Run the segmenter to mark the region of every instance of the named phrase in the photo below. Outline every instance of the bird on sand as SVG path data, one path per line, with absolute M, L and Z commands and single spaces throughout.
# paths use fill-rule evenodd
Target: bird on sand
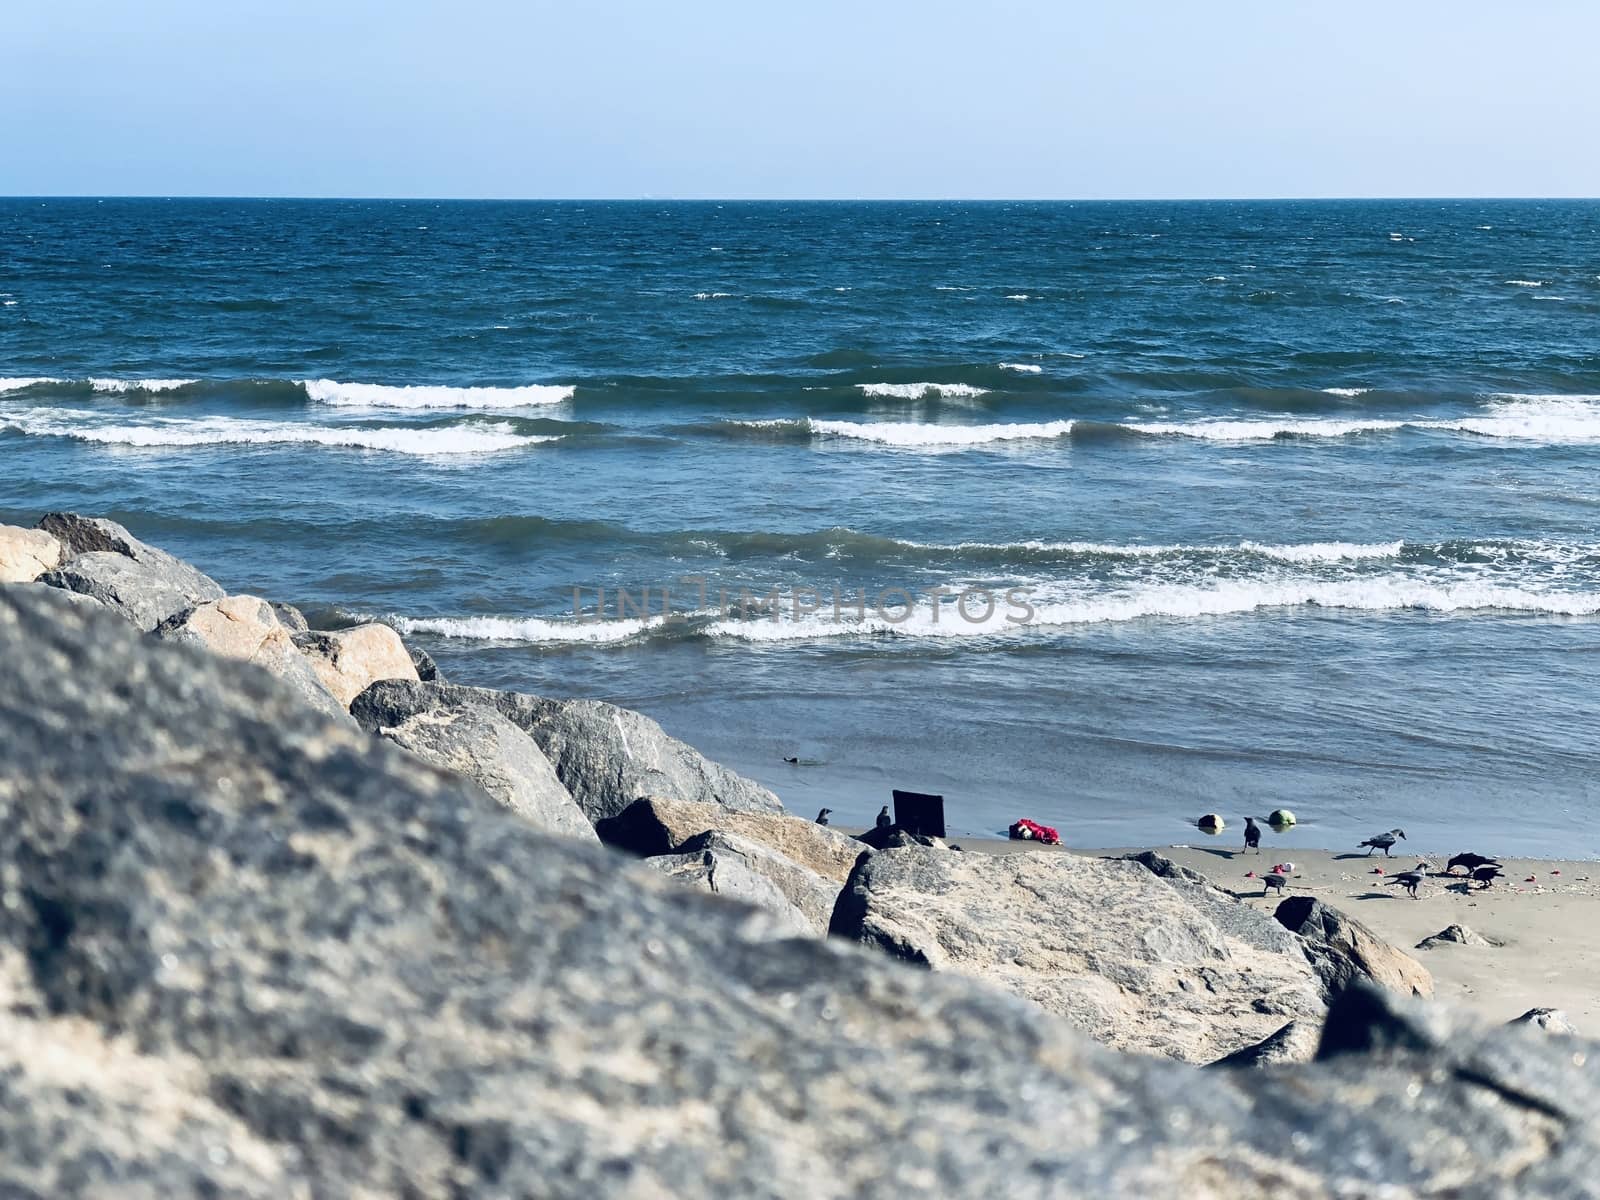
M 1246 849 L 1254 849 L 1260 854 L 1261 829 L 1255 824 L 1255 818 L 1246 816 L 1244 835 Z
M 1418 889 L 1425 879 L 1427 864 L 1420 862 L 1415 870 L 1399 873 L 1386 881 L 1390 884 L 1397 884 L 1405 888 L 1413 899 L 1419 898 Z
M 1482 888 L 1486 889 L 1492 885 L 1494 879 L 1503 874 L 1502 868 L 1497 864 L 1488 864 L 1474 868 L 1471 873 L 1472 880 L 1479 882 Z
M 1266 874 L 1263 878 L 1263 896 L 1267 895 L 1268 891 L 1275 888 L 1281 896 L 1287 883 L 1287 875 L 1274 871 Z
M 1390 856 L 1390 850 L 1397 840 L 1402 840 L 1407 837 L 1403 830 L 1397 828 L 1376 835 L 1358 844 L 1358 848 L 1363 846 L 1368 847 L 1368 857 L 1374 849 L 1383 849 L 1386 856 Z
M 1487 865 L 1499 865 L 1497 860 L 1490 856 L 1485 856 L 1470 852 L 1463 852 L 1452 857 L 1447 861 L 1446 874 L 1452 874 L 1457 866 L 1464 867 L 1469 873 L 1479 867 Z
M 816 824 L 825 826 L 829 825 L 829 817 L 833 810 L 824 806 L 819 812 L 815 820 Z
M 889 828 L 894 824 L 893 820 L 889 814 L 889 809 L 888 805 L 884 805 L 877 816 L 876 821 L 876 827 L 880 829 Z

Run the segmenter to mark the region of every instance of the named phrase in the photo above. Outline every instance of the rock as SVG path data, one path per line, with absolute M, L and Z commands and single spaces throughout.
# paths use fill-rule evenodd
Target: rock
M 1153 850 L 1124 857 L 1128 861 L 1137 863 L 1164 880 L 1204 913 L 1206 917 L 1226 935 L 1255 948 L 1296 957 L 1306 957 L 1305 947 L 1299 939 L 1280 924 L 1211 882 L 1201 873 L 1180 865 Z
M 132 560 L 162 578 L 167 585 L 192 597 L 191 604 L 221 598 L 225 593 L 217 583 L 189 564 L 164 551 L 141 542 L 120 524 L 106 519 L 83 517 L 73 513 L 52 512 L 41 519 L 37 528 L 54 536 L 65 548 L 67 561 L 91 553 L 114 553 Z
M 142 632 L 150 632 L 165 619 L 197 604 L 221 598 L 221 590 L 199 592 L 181 584 L 158 567 L 147 565 L 115 552 L 90 552 L 75 556 L 64 565 L 44 573 L 38 581 L 49 586 L 86 595 L 116 612 Z
M 856 840 L 840 832 L 785 813 L 739 812 L 721 806 L 649 797 L 636 801 L 616 816 L 602 821 L 596 827 L 602 841 L 643 857 L 677 853 L 693 838 L 710 830 L 735 835 L 766 845 L 791 861 L 836 884 L 845 882 L 864 850 Z
M 379 728 L 375 732 L 435 766 L 458 773 L 478 783 L 490 796 L 541 830 L 597 842 L 595 831 L 557 777 L 548 760 L 533 740 L 496 711 L 474 706 L 440 707 L 413 715 L 397 726 Z
M 710 855 L 723 862 L 737 859 L 744 869 L 769 881 L 787 903 L 802 914 L 807 923 L 807 932 L 821 937 L 827 934 L 840 888 L 840 882 L 827 879 L 760 841 L 733 833 L 711 830 L 690 838 L 668 857 Z M 659 866 L 660 857 L 645 860 Z
M 441 681 L 437 665 L 430 655 L 425 651 L 417 647 L 408 645 L 407 649 L 419 680 L 423 682 L 432 682 Z
M 441 704 L 478 704 L 493 707 L 534 738 L 550 760 L 559 777 L 593 824 L 616 815 L 643 795 L 718 804 L 737 811 L 783 811 L 780 802 L 769 790 L 704 757 L 687 745 L 667 735 L 655 721 L 633 711 L 593 700 L 555 700 L 515 693 L 439 683 L 384 683 L 371 689 L 352 710 L 365 727 L 396 724 L 415 711 Z
M 1302 1019 L 1289 1022 L 1262 1041 L 1234 1052 L 1208 1065 L 1216 1067 L 1258 1069 L 1310 1062 L 1315 1057 L 1321 1034 L 1321 1022 Z
M 1493 946 L 1501 944 L 1478 934 L 1466 926 L 1455 922 L 1440 931 L 1425 938 L 1416 944 L 1416 949 L 1434 949 L 1446 944 L 1456 944 L 1476 946 Z
M 1508 1022 L 1509 1026 L 1535 1028 L 1545 1033 L 1577 1037 L 1579 1033 L 1563 1010 L 1552 1008 L 1533 1008 Z
M 121 614 L 145 633 L 173 614 L 202 603 L 224 598 L 223 588 L 188 564 L 137 540 L 122 526 L 107 520 L 86 518 L 70 513 L 48 513 L 41 521 L 38 528 L 57 539 L 67 552 L 61 565 L 38 576 L 38 581 L 54 588 L 85 594 Z
M 278 620 L 286 630 L 293 634 L 310 632 L 310 625 L 302 610 L 291 604 L 280 602 L 272 602 L 271 607 Z
M 1296 896 L 1283 900 L 1273 913 L 1278 922 L 1302 939 L 1324 985 L 1325 994 L 1330 1001 L 1357 979 L 1364 979 L 1406 995 L 1431 996 L 1434 990 L 1431 974 L 1413 958 L 1388 943 L 1360 922 L 1310 896 Z
M 323 684 L 341 705 L 348 707 L 353 700 L 377 680 L 417 680 L 417 673 L 404 643 L 391 627 L 375 622 L 335 631 L 296 634 L 294 640 Z
M 63 556 L 63 546 L 53 535 L 40 530 L 30 530 L 12 526 L 0 525 L 0 584 L 32 582 L 45 572 L 59 565 Z
M 912 833 L 892 824 L 866 830 L 861 834 L 856 836 L 853 840 L 872 849 L 877 850 L 919 845 L 933 847 L 940 845 L 937 839 L 924 835 Z
M 1460 1200 L 1589 1195 L 1600 1148 L 1600 1047 L 1483 1028 L 1445 1010 L 1351 988 L 1339 999 L 1318 1062 L 1271 1075 L 1199 1071 L 1097 1048 L 1036 1008 L 957 975 L 911 971 L 833 940 L 776 937 L 771 917 L 618 867 L 608 851 L 532 829 L 466 782 L 320 717 L 269 675 L 213 655 L 138 638 L 122 620 L 40 588 L 0 588 L 0 829 L 0 1194 L 18 1197 L 538 1197 L 549 1200 L 746 1196 L 768 1200 L 1173 1195 L 1195 1200 L 1292 1195 L 1452 1195 Z
M 151 633 L 154 639 L 198 646 L 211 653 L 258 666 L 279 677 L 310 706 L 337 720 L 349 721 L 349 717 L 296 646 L 289 630 L 280 623 L 274 607 L 263 600 L 245 594 L 206 603 L 177 613 L 160 623 Z
M 704 846 L 692 852 L 647 858 L 643 863 L 678 883 L 759 908 L 770 914 L 775 920 L 774 936 L 818 937 L 819 932 L 812 920 L 787 898 L 772 880 L 751 867 L 749 857 L 721 841 L 723 835 L 707 834 Z
M 1135 862 L 1083 858 L 1067 854 L 960 854 L 920 847 L 881 850 L 860 862 L 839 898 L 830 929 L 834 935 L 881 948 L 897 958 L 985 979 L 1032 1001 L 1099 1040 L 1120 1048 L 1203 1063 L 1260 1041 L 1292 1018 L 1318 1019 L 1323 1011 L 1317 976 L 1300 945 L 1267 928 L 1270 920 L 1237 900 L 1231 902 L 1241 923 L 1258 927 L 1252 939 L 1231 934 L 1194 901 L 1190 885 L 1174 886 Z

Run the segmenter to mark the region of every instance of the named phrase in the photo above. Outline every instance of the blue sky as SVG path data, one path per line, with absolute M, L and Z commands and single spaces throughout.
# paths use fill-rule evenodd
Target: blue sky
M 561 197 L 1095 197 L 1599 195 L 1600 5 L 1589 0 L 1529 0 L 1517 5 L 1466 0 L 1184 0 L 969 0 L 676 0 L 317 0 L 0 0 L 0 194 L 132 194 Z

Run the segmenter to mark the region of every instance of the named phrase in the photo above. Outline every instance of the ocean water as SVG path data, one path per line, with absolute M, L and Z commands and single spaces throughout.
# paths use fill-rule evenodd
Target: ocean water
M 1416 846 L 1570 856 L 1600 856 L 1600 205 L 1562 202 L 930 204 L 493 203 L 0 200 L 0 520 L 29 523 L 52 507 L 110 515 L 238 589 L 299 603 L 321 622 L 392 619 L 457 681 L 608 699 L 646 711 L 699 748 L 772 786 L 794 810 L 866 824 L 894 786 L 944 792 L 955 832 L 987 834 L 1029 815 L 1088 847 L 1202 840 L 1191 822 L 1210 809 L 1230 819 L 1287 805 L 1302 824 L 1275 844 L 1340 847 L 1397 824 Z

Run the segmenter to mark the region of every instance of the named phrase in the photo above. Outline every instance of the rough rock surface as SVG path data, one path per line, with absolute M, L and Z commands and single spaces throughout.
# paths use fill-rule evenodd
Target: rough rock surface
M 790 905 L 801 913 L 807 923 L 807 931 L 821 937 L 827 934 L 841 885 L 791 860 L 764 843 L 738 834 L 712 830 L 690 838 L 667 857 L 688 856 L 714 856 L 720 861 L 737 860 L 745 870 L 768 881 Z M 645 860 L 659 866 L 660 857 Z
M 45 531 L 0 525 L 0 584 L 32 582 L 45 572 L 59 565 L 63 557 L 63 546 L 54 536 Z
M 1254 942 L 1225 929 L 1187 894 L 1136 862 L 1041 853 L 986 855 L 912 847 L 879 851 L 860 862 L 836 905 L 831 933 L 884 949 L 895 957 L 982 978 L 1021 995 L 1111 1046 L 1205 1063 L 1261 1040 L 1293 1018 L 1319 1019 L 1324 1009 L 1315 972 L 1300 946 L 1261 928 Z M 1240 922 L 1264 927 L 1268 919 L 1233 900 Z
M 1215 1067 L 1259 1069 L 1309 1062 L 1315 1057 L 1321 1034 L 1321 1022 L 1302 1019 L 1288 1023 L 1259 1043 L 1242 1048 L 1209 1065 Z
M 296 634 L 294 640 L 326 688 L 345 707 L 377 680 L 417 680 L 416 669 L 402 640 L 392 628 L 380 623 L 370 623 L 335 631 Z
M 710 834 L 698 849 L 682 853 L 643 859 L 645 865 L 681 885 L 687 885 L 728 899 L 760 908 L 773 917 L 775 923 L 774 936 L 817 936 L 819 932 L 814 922 L 786 897 L 784 893 L 770 877 L 752 868 L 750 856 L 722 840 L 722 835 Z
M 1389 944 L 1362 923 L 1310 896 L 1296 896 L 1283 900 L 1273 913 L 1279 923 L 1302 938 L 1330 999 L 1359 978 L 1406 995 L 1432 996 L 1433 980 L 1427 969 L 1400 949 Z
M 40 577 L 42 583 L 89 595 L 124 615 L 143 631 L 149 632 L 162 620 L 187 607 L 224 597 L 224 591 L 217 583 L 186 562 L 138 540 L 126 528 L 111 520 L 84 517 L 73 513 L 52 512 L 40 520 L 38 528 L 56 538 L 65 550 L 61 566 Z
M 436 663 L 426 651 L 414 646 L 407 645 L 408 653 L 416 670 L 419 681 L 424 682 L 437 682 L 442 680 Z
M 1508 1022 L 1509 1026 L 1531 1027 L 1546 1033 L 1573 1036 L 1577 1036 L 1578 1032 L 1564 1011 L 1559 1009 L 1543 1007 L 1531 1009 Z
M 397 726 L 377 728 L 377 733 L 433 765 L 465 776 L 483 787 L 490 796 L 537 827 L 555 833 L 596 842 L 596 833 L 559 779 L 536 742 L 496 711 L 476 706 L 442 707 L 416 714 Z
M 224 657 L 256 665 L 278 676 L 312 707 L 333 718 L 349 721 L 348 715 L 325 686 L 295 644 L 290 631 L 281 624 L 272 605 L 261 599 L 243 594 L 205 603 L 172 615 L 154 629 L 154 639 L 195 645 Z
M 465 783 L 315 715 L 267 674 L 184 648 L 143 642 L 119 619 L 34 587 L 0 588 L 0 829 L 0 1194 L 17 1197 L 342 1196 L 858 1198 L 1174 1195 L 1192 1199 L 1393 1195 L 1479 1199 L 1595 1195 L 1592 1165 L 1600 1156 L 1600 1046 L 1479 1027 L 1447 1012 L 1352 988 L 1333 1009 L 1320 1062 L 1274 1075 L 1195 1070 L 1097 1048 L 1030 1006 L 954 975 L 917 972 L 829 940 L 773 938 L 770 918 L 618 869 L 607 851 L 534 831 Z
M 593 824 L 617 814 L 641 796 L 659 795 L 674 799 L 715 803 L 739 811 L 781 811 L 781 803 L 769 790 L 704 757 L 685 744 L 667 735 L 655 721 L 638 713 L 601 702 L 586 700 L 555 700 L 521 694 L 439 683 L 403 685 L 386 682 L 369 690 L 351 710 L 365 727 L 397 724 L 413 713 L 443 704 L 478 704 L 493 707 L 535 739 L 576 801 Z
M 271 608 L 281 624 L 292 634 L 305 633 L 310 631 L 310 625 L 303 611 L 294 605 L 282 602 L 271 602 Z
M 690 840 L 710 830 L 732 834 L 764 844 L 798 865 L 842 885 L 866 849 L 854 839 L 828 827 L 783 813 L 739 812 L 717 805 L 648 797 L 636 801 L 617 815 L 596 825 L 602 841 L 643 857 L 676 853 Z
M 1457 923 L 1453 923 L 1437 933 L 1424 938 L 1416 944 L 1416 949 L 1434 949 L 1444 945 L 1455 944 L 1486 947 L 1499 944 L 1478 934 L 1467 926 Z

